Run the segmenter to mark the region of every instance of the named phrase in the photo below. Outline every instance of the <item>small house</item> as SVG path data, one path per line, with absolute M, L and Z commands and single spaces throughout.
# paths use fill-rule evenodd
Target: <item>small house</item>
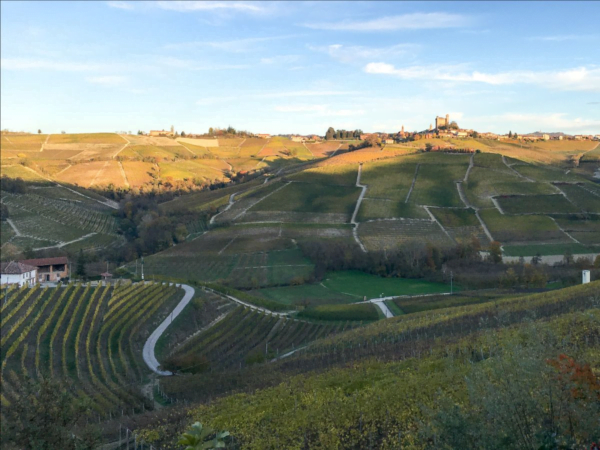
M 0 265 L 0 284 L 5 285 L 11 285 L 16 284 L 20 287 L 27 285 L 28 286 L 32 286 L 36 284 L 37 276 L 37 267 L 20 262 L 14 261 L 2 262 Z

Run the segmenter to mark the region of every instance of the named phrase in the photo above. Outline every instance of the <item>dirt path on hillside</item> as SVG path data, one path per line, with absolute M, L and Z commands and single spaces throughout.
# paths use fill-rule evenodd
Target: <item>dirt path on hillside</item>
M 245 302 L 237 298 L 230 295 L 224 294 L 220 292 L 207 287 L 204 287 L 203 289 L 210 292 L 233 301 L 239 304 L 249 308 L 255 310 L 268 314 L 281 317 L 288 317 L 290 313 L 286 312 L 277 312 Z
M 336 152 L 341 148 L 342 144 L 339 144 L 339 145 L 329 157 L 331 157 L 335 156 Z
M 529 182 L 534 182 L 536 181 L 532 179 L 523 175 L 511 166 L 515 165 L 513 164 L 514 165 L 509 164 L 504 155 L 501 155 L 502 160 L 503 162 L 506 166 L 507 167 L 519 177 Z
M 55 248 L 61 248 L 72 243 L 81 241 L 97 234 L 96 232 L 92 232 L 77 239 L 65 242 L 60 242 L 59 244 L 51 246 L 36 248 L 33 249 L 34 251 L 50 249 Z
M 121 161 L 118 161 L 120 172 L 124 181 L 124 183 L 126 187 L 130 187 L 130 185 L 128 181 L 128 179 L 124 170 L 124 168 Z
M 7 223 L 8 223 L 15 233 L 15 236 L 19 237 L 22 236 L 22 235 L 15 225 L 11 219 L 6 219 Z
M 102 168 L 98 170 L 98 171 L 90 183 L 88 187 L 92 187 L 95 183 L 97 179 L 100 175 L 106 168 L 109 163 L 109 161 L 106 161 L 102 167 Z
M 446 235 L 451 241 L 456 243 L 456 240 L 454 239 L 437 219 L 429 209 L 430 207 L 431 206 L 421 205 L 429 215 L 432 221 L 434 221 Z
M 475 153 L 472 153 L 470 159 L 469 165 L 464 177 L 463 182 L 467 183 L 469 175 L 474 166 L 474 159 Z
M 214 224 L 214 221 L 216 217 L 223 213 L 231 208 L 234 203 L 234 197 L 240 192 L 237 192 L 230 195 L 230 196 L 228 205 L 223 210 L 211 217 L 211 218 L 209 222 L 210 225 Z
M 559 225 L 557 221 L 551 216 L 546 216 L 548 217 L 552 220 L 559 229 L 574 242 L 578 244 L 581 244 L 581 242 L 576 239 Z
M 40 152 L 43 152 L 44 146 L 48 141 L 51 135 L 49 134 L 48 134 L 45 140 L 41 145 Z
M 131 142 L 126 138 L 122 135 L 118 135 L 126 141 L 126 144 L 115 153 L 112 157 L 113 159 L 123 150 L 129 145 L 130 145 Z
M 411 185 L 408 193 L 407 194 L 405 201 L 405 203 L 408 203 L 410 197 L 416 183 L 417 178 L 420 165 L 421 164 L 417 164 L 415 170 L 415 171 Z
M 291 184 L 291 182 L 287 182 L 280 187 L 276 189 L 272 192 L 259 199 L 258 201 L 252 204 L 246 208 L 241 211 L 238 215 L 233 218 L 234 222 L 236 220 L 246 213 L 248 210 L 264 200 L 277 192 L 290 184 Z
M 359 211 L 361 204 L 365 196 L 367 189 L 367 185 L 363 185 L 360 181 L 362 173 L 362 162 L 358 167 L 358 172 L 356 182 L 356 186 L 362 189 L 356 204 L 355 209 L 353 213 L 350 221 L 352 225 L 354 225 L 352 232 L 355 240 L 363 252 L 367 254 L 367 251 L 363 244 L 360 240 L 358 234 L 358 230 L 359 224 L 356 220 L 357 215 Z
M 497 201 L 495 197 L 490 197 L 491 200 L 496 208 L 500 213 L 501 215 L 505 215 L 504 211 L 502 209 Z
M 177 141 L 178 144 L 187 150 L 193 155 L 197 155 L 196 154 L 182 143 L 183 142 Z

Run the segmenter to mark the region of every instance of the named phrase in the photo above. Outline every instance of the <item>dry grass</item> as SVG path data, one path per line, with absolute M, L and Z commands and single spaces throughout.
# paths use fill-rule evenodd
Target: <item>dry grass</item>
M 149 173 L 153 172 L 152 171 L 153 164 L 144 162 L 134 161 L 123 161 L 122 164 L 127 177 L 128 181 L 131 186 L 140 186 L 153 180 Z
M 219 145 L 219 141 L 216 139 L 204 139 L 182 138 L 178 138 L 177 140 L 178 142 L 182 142 L 185 144 L 189 144 L 194 145 L 200 147 L 209 147 L 211 148 L 220 146 Z
M 112 133 L 83 133 L 81 134 L 52 134 L 48 140 L 48 144 L 83 144 L 87 143 L 96 144 L 121 144 L 121 146 L 125 144 L 126 140 L 118 134 Z

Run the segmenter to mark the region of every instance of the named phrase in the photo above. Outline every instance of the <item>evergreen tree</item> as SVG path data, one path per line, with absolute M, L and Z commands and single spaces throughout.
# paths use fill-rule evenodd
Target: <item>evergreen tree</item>
M 511 138 L 512 138 L 512 131 L 509 131 L 508 137 Z
M 335 139 L 334 138 L 335 130 L 331 127 L 329 127 L 326 133 L 325 138 L 327 140 Z
M 86 261 L 85 256 L 82 249 L 80 249 L 77 261 L 76 271 L 76 275 L 80 276 L 81 277 L 85 277 L 86 275 L 85 265 Z

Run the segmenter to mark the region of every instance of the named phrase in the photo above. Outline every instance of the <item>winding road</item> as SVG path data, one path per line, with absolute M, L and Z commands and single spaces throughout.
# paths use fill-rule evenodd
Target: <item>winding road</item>
M 173 373 L 169 371 L 164 371 L 159 369 L 159 363 L 155 355 L 155 348 L 157 341 L 174 319 L 178 316 L 191 300 L 194 296 L 195 290 L 191 286 L 181 284 L 180 286 L 184 289 L 185 293 L 183 298 L 171 313 L 155 330 L 150 336 L 146 342 L 143 349 L 143 359 L 151 370 L 158 375 L 167 376 L 173 375 Z

